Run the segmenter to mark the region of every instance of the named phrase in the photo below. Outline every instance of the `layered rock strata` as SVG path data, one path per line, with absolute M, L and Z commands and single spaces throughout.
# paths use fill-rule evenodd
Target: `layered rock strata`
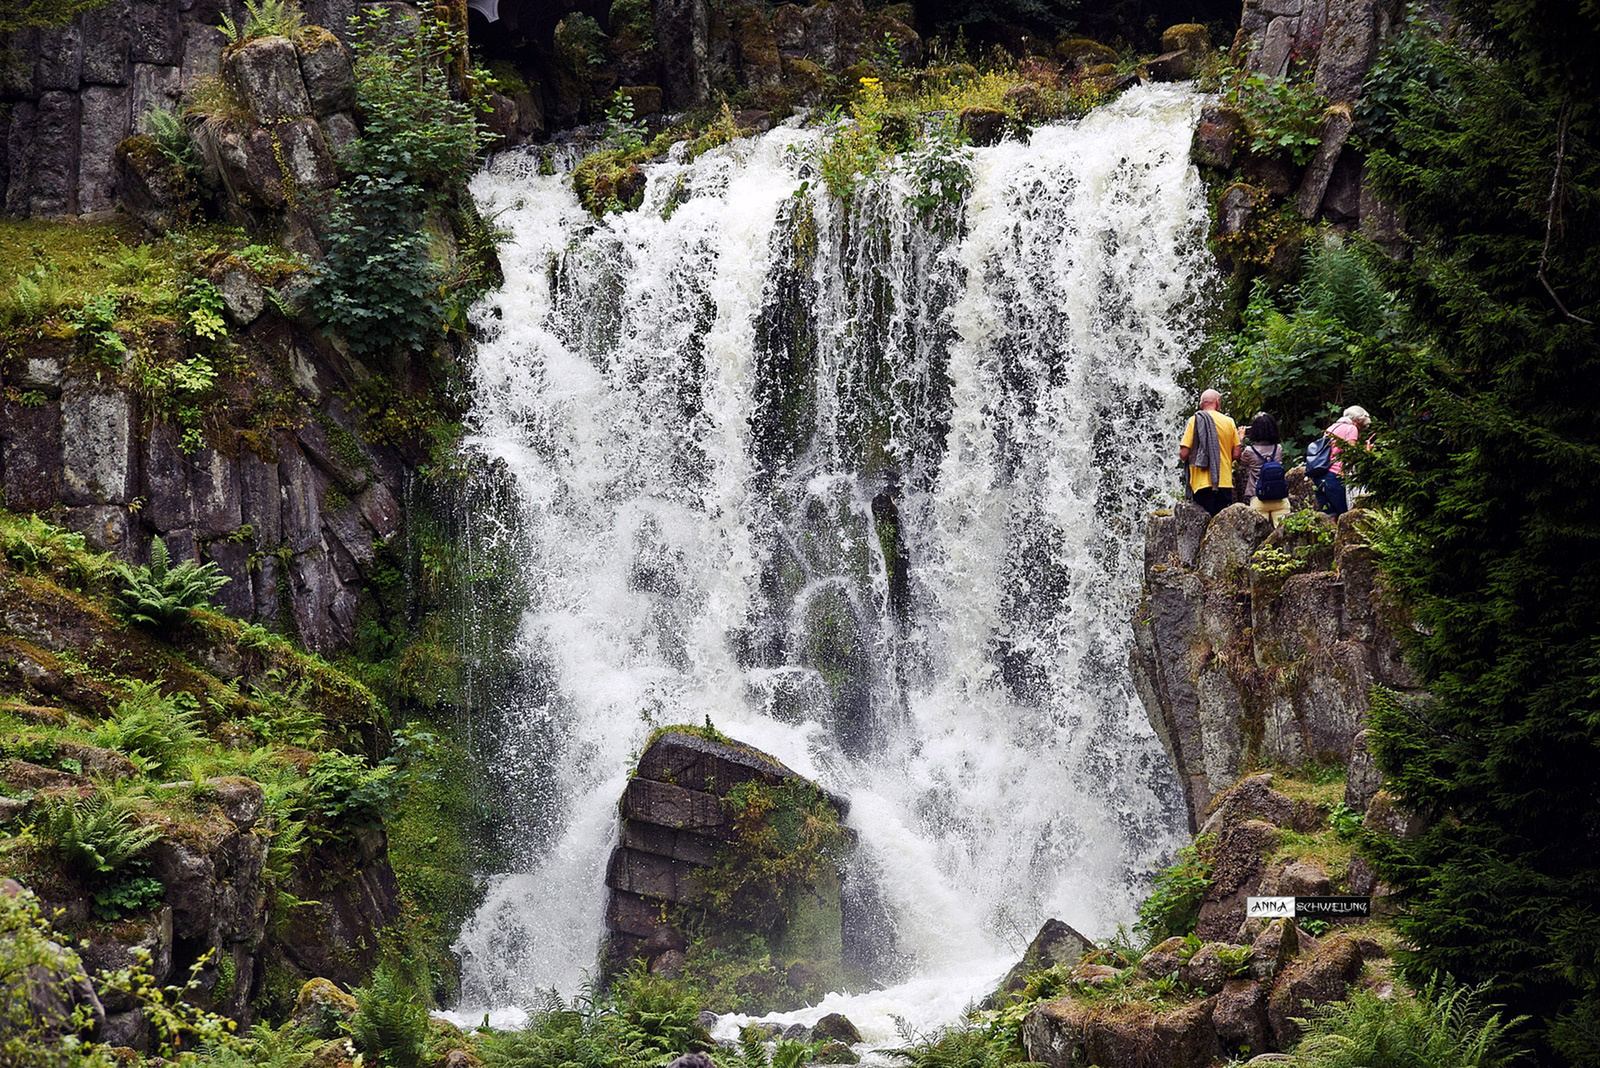
M 751 840 L 761 835 L 760 817 L 754 824 L 740 812 L 754 812 L 766 803 L 751 800 L 753 790 L 793 790 L 831 808 L 835 819 L 842 818 L 846 807 L 770 756 L 750 748 L 677 731 L 667 731 L 656 737 L 645 751 L 620 800 L 621 836 L 608 865 L 607 963 L 614 968 L 632 959 L 644 959 L 654 971 L 672 973 L 682 968 L 689 945 L 688 919 L 710 938 L 726 933 L 756 933 L 775 945 L 787 934 L 795 892 L 814 899 L 815 912 L 831 919 L 814 950 L 820 953 L 816 965 L 838 967 L 844 950 L 839 876 L 844 856 L 819 858 L 818 878 L 803 886 L 777 883 L 756 894 L 712 895 L 713 883 L 728 878 L 728 866 L 750 859 Z

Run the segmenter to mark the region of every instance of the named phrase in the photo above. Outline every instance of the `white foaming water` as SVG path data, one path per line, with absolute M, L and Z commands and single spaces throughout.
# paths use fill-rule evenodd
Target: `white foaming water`
M 991 986 L 1045 918 L 1054 916 L 1095 937 L 1130 919 L 1147 872 L 1173 849 L 1183 822 L 1176 785 L 1127 677 L 1128 618 L 1138 587 L 1141 519 L 1171 481 L 1170 447 L 1182 406 L 1174 378 L 1194 342 L 1206 275 L 1204 192 L 1186 157 L 1198 99 L 1179 87 L 1140 86 L 1081 122 L 1037 129 L 1029 143 L 966 151 L 972 186 L 962 199 L 933 198 L 913 161 L 859 191 L 849 211 L 821 192 L 814 165 L 821 133 L 788 128 L 651 170 L 643 207 L 596 223 L 577 205 L 565 176 L 538 176 L 523 157 L 502 157 L 474 182 L 474 195 L 514 236 L 501 252 L 507 283 L 479 309 L 470 448 L 511 488 L 508 507 L 483 527 L 511 531 L 529 599 L 516 650 L 537 685 L 496 724 L 510 753 L 535 738 L 553 781 L 540 830 L 509 834 L 515 871 L 492 878 L 484 905 L 461 932 L 462 1022 L 498 1019 L 538 988 L 572 992 L 596 963 L 620 787 L 652 726 L 706 720 L 849 798 L 861 869 L 876 884 L 878 991 L 840 992 L 784 1021 L 844 1010 L 873 1042 L 894 1042 L 894 1015 L 924 1030 L 950 1021 Z

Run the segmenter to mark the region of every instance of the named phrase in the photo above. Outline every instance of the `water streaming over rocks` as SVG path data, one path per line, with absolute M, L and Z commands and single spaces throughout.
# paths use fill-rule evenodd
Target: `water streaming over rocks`
M 573 991 L 596 960 L 618 794 L 652 725 L 711 721 L 849 798 L 878 920 L 860 958 L 885 989 L 840 993 L 796 1020 L 844 1008 L 873 1040 L 892 1039 L 891 1013 L 924 1028 L 949 1021 L 992 984 L 1049 915 L 1098 937 L 1130 919 L 1147 871 L 1172 851 L 1184 822 L 1175 783 L 1127 674 L 1128 619 L 1138 587 L 1141 517 L 1177 483 L 1169 455 L 1183 404 L 1174 380 L 1194 342 L 1207 286 L 1204 191 L 1186 156 L 1198 98 L 1175 86 L 1145 86 L 1077 123 L 1037 129 L 1030 142 L 966 151 L 971 186 L 953 201 L 928 184 L 930 161 L 909 161 L 858 191 L 849 214 L 819 189 L 817 131 L 785 128 L 698 157 L 653 165 L 643 207 L 596 223 L 578 206 L 563 176 L 540 176 L 528 157 L 502 156 L 475 181 L 474 194 L 514 235 L 502 251 L 507 284 L 480 307 L 469 449 L 490 463 L 479 534 L 516 562 L 523 611 L 513 654 L 523 667 L 484 725 L 508 806 L 506 867 L 461 935 L 463 1021 L 518 1003 L 539 987 Z

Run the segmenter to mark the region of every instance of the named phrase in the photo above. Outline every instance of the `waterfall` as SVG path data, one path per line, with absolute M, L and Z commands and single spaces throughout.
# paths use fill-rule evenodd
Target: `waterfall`
M 847 208 L 823 191 L 816 164 L 824 133 L 795 126 L 650 166 L 643 206 L 596 221 L 578 205 L 565 176 L 540 175 L 530 156 L 501 155 L 473 183 L 474 196 L 512 235 L 501 251 L 506 284 L 478 308 L 469 450 L 501 491 L 484 494 L 479 538 L 501 540 L 525 602 L 511 652 L 523 681 L 489 723 L 502 789 L 521 800 L 503 826 L 505 863 L 458 942 L 464 1020 L 551 986 L 570 993 L 596 963 L 618 795 L 647 733 L 657 724 L 711 722 L 850 799 L 859 859 L 878 891 L 880 970 L 888 989 L 830 995 L 882 1039 L 891 1012 L 932 1027 L 984 992 L 1050 915 L 1097 937 L 1130 920 L 1149 873 L 1177 844 L 1184 819 L 1175 777 L 1141 711 L 1126 666 L 1129 618 L 1139 587 L 1142 517 L 1177 488 L 1172 447 L 1185 404 L 1175 380 L 1195 342 L 1208 285 L 1205 192 L 1187 157 L 1198 98 L 1178 86 L 1139 86 L 1078 122 L 1039 128 L 1029 140 L 900 162 L 858 188 Z M 929 173 L 960 161 L 971 181 L 939 184 Z

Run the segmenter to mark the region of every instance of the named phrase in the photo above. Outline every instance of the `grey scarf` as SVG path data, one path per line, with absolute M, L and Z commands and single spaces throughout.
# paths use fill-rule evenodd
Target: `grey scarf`
M 1202 410 L 1196 412 L 1194 417 L 1195 431 L 1188 458 L 1188 466 L 1208 470 L 1211 488 L 1216 488 L 1220 482 L 1221 464 L 1221 452 L 1216 425 L 1209 411 Z

